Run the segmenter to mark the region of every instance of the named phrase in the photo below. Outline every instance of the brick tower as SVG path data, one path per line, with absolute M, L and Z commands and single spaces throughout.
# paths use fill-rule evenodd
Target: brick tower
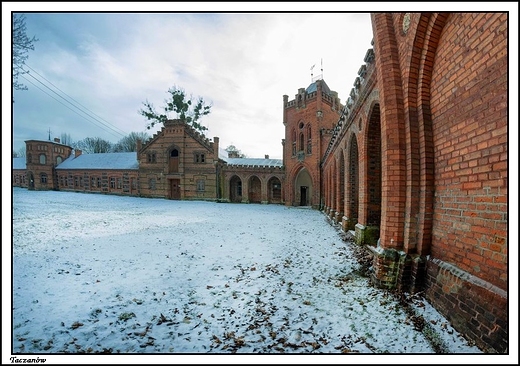
M 333 127 L 338 121 L 342 108 L 337 92 L 331 90 L 321 77 L 317 77 L 306 89 L 299 88 L 294 100 L 289 101 L 288 96 L 283 95 L 283 123 L 285 127 L 285 138 L 283 142 L 283 156 L 286 173 L 284 192 L 285 201 L 286 205 L 299 206 L 311 206 L 315 208 L 321 208 L 321 183 L 320 164 L 323 153 L 329 142 Z

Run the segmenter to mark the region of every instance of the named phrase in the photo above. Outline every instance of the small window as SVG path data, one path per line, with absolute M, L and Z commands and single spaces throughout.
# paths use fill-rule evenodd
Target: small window
M 60 156 L 59 155 L 56 159 L 56 164 L 58 165 L 62 163 L 62 157 Z
M 101 178 L 98 177 L 97 180 L 97 187 L 100 188 L 101 186 Z
M 156 163 L 156 153 L 154 152 L 150 153 L 148 153 L 148 162 L 151 163 Z
M 204 163 L 205 161 L 205 154 L 197 153 L 195 155 L 195 162 L 198 163 Z
M 149 189 L 151 190 L 155 190 L 156 188 L 156 179 L 154 178 L 150 178 L 149 181 Z
M 45 163 L 46 165 L 46 156 L 45 154 L 41 154 L 39 157 L 40 164 L 44 165 Z
M 115 189 L 116 187 L 116 182 L 115 177 L 111 177 L 110 180 L 110 187 L 111 189 Z
M 40 176 L 41 185 L 42 184 L 47 184 L 47 174 L 43 173 Z
M 122 188 L 122 180 L 121 178 L 117 178 L 117 188 L 120 189 Z
M 201 192 L 205 191 L 205 180 L 201 179 L 200 179 L 198 180 L 197 181 L 197 192 Z

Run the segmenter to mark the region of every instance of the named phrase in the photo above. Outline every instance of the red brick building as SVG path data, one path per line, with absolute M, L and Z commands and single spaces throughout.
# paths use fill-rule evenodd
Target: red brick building
M 26 140 L 26 158 L 13 158 L 12 185 L 37 190 L 56 190 L 112 194 L 179 200 L 205 200 L 225 202 L 258 203 L 283 203 L 282 186 L 284 179 L 284 171 L 281 159 L 257 158 L 230 158 L 219 149 L 219 137 L 214 137 L 213 142 L 180 120 L 169 120 L 154 136 L 144 143 L 138 143 L 137 152 L 84 154 L 80 151 L 60 143 L 58 139 L 52 141 Z
M 475 340 L 480 346 L 496 352 L 508 352 L 508 269 L 507 222 L 508 158 L 507 146 L 508 100 L 508 15 L 504 13 L 410 13 L 402 14 L 372 13 L 374 51 L 369 51 L 342 114 L 332 130 L 332 138 L 321 159 L 324 211 L 346 230 L 353 230 L 358 243 L 370 245 L 374 254 L 373 279 L 378 286 L 409 291 L 424 290 L 431 303 L 450 320 L 455 328 Z
M 367 51 L 345 105 L 341 104 L 337 94 L 320 78 L 299 89 L 293 100 L 283 95 L 283 160 L 231 158 L 220 153 L 217 136 L 211 141 L 179 121 L 170 121 L 135 153 L 109 154 L 83 154 L 55 141 L 26 141 L 27 159 L 13 159 L 13 185 L 37 189 L 56 189 L 179 199 L 197 199 L 249 203 L 275 203 L 310 206 L 321 210 L 344 231 L 353 235 L 357 243 L 371 248 L 373 255 L 372 281 L 379 287 L 410 292 L 424 291 L 427 298 L 457 329 L 491 352 L 508 353 L 508 13 L 376 13 L 372 16 L 373 48 Z

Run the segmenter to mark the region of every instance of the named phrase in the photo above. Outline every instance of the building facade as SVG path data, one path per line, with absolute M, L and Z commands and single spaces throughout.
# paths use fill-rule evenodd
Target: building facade
M 410 292 L 422 291 L 433 306 L 449 319 L 454 327 L 489 352 L 508 353 L 508 13 L 374 13 L 372 17 L 373 45 L 366 53 L 345 104 L 341 104 L 337 94 L 319 77 L 306 88 L 299 88 L 293 100 L 283 95 L 283 160 L 237 158 L 222 155 L 217 136 L 211 141 L 179 121 L 170 121 L 148 141 L 139 146 L 136 153 L 110 154 L 83 154 L 55 141 L 26 141 L 27 157 L 13 159 L 13 185 L 37 190 L 56 189 L 178 199 L 191 199 L 243 203 L 266 203 L 313 207 L 322 210 L 332 223 L 353 236 L 359 245 L 367 245 L 373 256 L 372 282 L 379 287 Z

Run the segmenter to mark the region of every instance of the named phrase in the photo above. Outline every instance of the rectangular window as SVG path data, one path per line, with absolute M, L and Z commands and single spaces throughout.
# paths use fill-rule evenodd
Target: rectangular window
M 155 190 L 156 188 L 156 182 L 155 178 L 150 178 L 149 181 L 149 189 L 151 190 Z
M 96 186 L 96 179 L 95 177 L 91 177 L 91 188 L 97 187 Z
M 75 187 L 79 187 L 79 177 L 75 176 L 74 179 L 74 185 Z
M 154 152 L 152 153 L 148 153 L 148 162 L 151 163 L 156 163 L 156 153 Z
M 122 188 L 122 180 L 121 178 L 117 178 L 117 188 L 120 189 Z
M 205 154 L 200 153 L 196 153 L 195 156 L 195 162 L 198 163 L 204 163 L 205 161 Z
M 132 179 L 132 189 L 137 189 L 137 179 L 133 178 Z
M 201 192 L 205 191 L 205 180 L 201 179 L 200 179 L 196 181 L 197 185 L 197 192 Z
M 98 177 L 97 180 L 97 187 L 100 188 L 101 186 L 101 178 Z
M 116 185 L 115 177 L 111 177 L 110 180 L 110 187 L 111 189 L 115 189 Z

